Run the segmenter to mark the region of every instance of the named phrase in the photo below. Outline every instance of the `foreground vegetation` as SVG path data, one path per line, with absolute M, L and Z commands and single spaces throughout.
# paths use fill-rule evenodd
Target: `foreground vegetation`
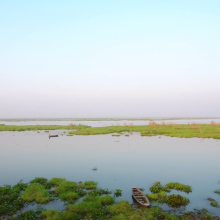
M 6 185 L 0 188 L 0 219 L 17 219 L 21 220 L 25 219 L 30 220 L 34 219 L 45 220 L 53 220 L 57 219 L 72 220 L 78 220 L 82 219 L 91 220 L 102 220 L 106 219 L 113 220 L 147 220 L 168 219 L 172 220 L 177 219 L 181 220 L 200 219 L 219 219 L 211 214 L 207 209 L 197 210 L 179 215 L 172 213 L 165 212 L 160 207 L 140 208 L 137 203 L 130 204 L 128 201 L 122 200 L 116 203 L 115 198 L 122 195 L 122 190 L 118 189 L 112 190 L 98 188 L 97 182 L 91 181 L 80 182 L 68 181 L 63 178 L 53 178 L 50 180 L 40 177 L 38 177 L 28 183 L 24 183 L 21 181 L 14 186 Z M 158 201 L 167 203 L 170 207 L 175 207 L 186 206 L 189 202 L 188 198 L 173 194 L 171 195 L 166 195 L 173 189 L 189 193 L 192 191 L 190 186 L 179 183 L 169 183 L 164 186 L 162 186 L 160 182 L 156 182 L 149 188 L 153 195 L 157 195 L 157 199 Z M 38 204 L 46 204 L 63 201 L 65 206 L 64 211 L 60 211 L 52 209 L 44 209 L 42 205 L 35 208 L 31 205 Z M 148 195 L 151 201 L 155 200 L 155 198 L 149 194 Z M 25 206 L 27 211 L 22 211 Z M 211 205 L 216 205 L 212 201 Z
M 60 130 L 62 129 L 67 130 L 71 130 L 68 136 L 77 135 L 92 135 L 109 134 L 113 134 L 113 136 L 118 136 L 123 135 L 123 132 L 140 132 L 141 136 L 148 136 L 163 135 L 173 137 L 190 138 L 194 137 L 205 138 L 209 138 L 220 139 L 220 124 L 213 121 L 211 124 L 198 124 L 194 123 L 188 124 L 168 124 L 164 123 L 158 124 L 153 121 L 148 124 L 150 125 L 134 126 L 131 124 L 127 125 L 126 123 L 122 126 L 116 125 L 118 126 L 96 127 L 92 127 L 84 125 L 77 125 L 71 124 L 67 126 L 55 125 L 36 125 L 24 126 L 4 125 L 0 125 L 0 131 L 26 131 L 35 130 L 33 131 L 42 130 Z M 129 134 L 125 134 L 126 136 Z

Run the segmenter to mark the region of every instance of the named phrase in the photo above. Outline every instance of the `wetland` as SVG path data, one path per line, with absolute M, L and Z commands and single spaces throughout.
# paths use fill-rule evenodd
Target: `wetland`
M 88 125 L 75 125 L 74 123 L 66 125 L 14 125 L 10 124 L 0 125 L 0 177 L 0 195 L 1 199 L 0 210 L 0 216 L 12 216 L 16 219 L 124 219 L 182 219 L 217 219 L 213 216 L 220 216 L 220 210 L 219 206 L 220 200 L 220 179 L 219 172 L 220 162 L 219 158 L 220 150 L 219 122 L 205 124 L 193 123 L 185 124 L 161 123 L 152 121 L 147 125 L 134 125 L 128 122 L 118 125 L 102 127 L 92 127 Z M 151 209 L 140 209 L 131 198 L 131 187 L 134 185 L 141 188 L 151 201 Z M 48 138 L 48 134 L 59 134 L 58 138 Z M 3 206 L 3 201 L 8 202 L 7 206 Z

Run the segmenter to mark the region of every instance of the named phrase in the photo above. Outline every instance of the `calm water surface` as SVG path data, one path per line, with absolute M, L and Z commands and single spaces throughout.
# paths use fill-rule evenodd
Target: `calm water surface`
M 140 187 L 145 188 L 145 193 L 149 193 L 149 188 L 155 181 L 159 181 L 163 184 L 170 182 L 180 182 L 192 186 L 193 192 L 189 194 L 179 193 L 190 198 L 191 203 L 185 208 L 188 210 L 207 208 L 217 215 L 220 215 L 220 208 L 211 207 L 207 198 L 209 197 L 213 198 L 220 203 L 220 196 L 212 192 L 220 187 L 220 176 L 219 172 L 220 162 L 220 141 L 212 139 L 206 139 L 192 138 L 188 139 L 182 138 L 174 138 L 162 136 L 148 137 L 141 137 L 139 133 L 134 133 L 127 137 L 123 135 L 119 137 L 113 137 L 109 135 L 83 136 L 75 136 L 69 137 L 61 135 L 57 138 L 48 139 L 48 134 L 43 131 L 39 133 L 35 131 L 29 131 L 27 132 L 0 132 L 0 185 L 9 184 L 16 184 L 21 178 L 25 183 L 37 177 L 45 177 L 49 179 L 55 177 L 67 178 L 67 180 L 78 181 L 93 180 L 99 182 L 99 187 L 106 188 L 110 190 L 119 189 L 123 189 L 123 195 L 121 199 L 125 199 L 132 203 L 131 194 L 131 187 L 134 185 Z M 97 173 L 90 170 L 94 167 L 98 167 Z M 62 131 L 52 131 L 58 134 L 64 133 Z M 161 206 L 167 209 L 166 205 Z M 49 204 L 48 207 L 53 208 Z
M 123 125 L 124 123 L 128 124 L 139 125 L 148 125 L 150 121 L 140 120 L 136 120 L 132 121 L 128 120 L 112 121 L 33 121 L 27 120 L 29 121 L 0 121 L 0 124 L 13 125 L 68 125 L 72 123 L 75 124 L 81 124 L 90 126 L 95 127 L 100 127 L 116 125 Z M 214 122 L 220 123 L 220 119 L 216 119 L 215 118 L 211 119 L 190 119 L 168 120 L 160 121 L 162 120 L 155 120 L 155 122 L 159 123 L 163 122 L 167 123 L 180 124 L 197 123 L 204 124 L 210 124 L 211 121 L 216 121 Z

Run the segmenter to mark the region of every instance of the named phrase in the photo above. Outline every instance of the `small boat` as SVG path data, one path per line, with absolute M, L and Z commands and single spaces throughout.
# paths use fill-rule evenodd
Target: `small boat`
M 58 135 L 50 135 L 49 133 L 49 138 L 54 137 L 58 137 Z
M 140 190 L 136 187 L 134 185 L 132 188 L 132 195 L 135 200 L 141 205 L 147 207 L 149 207 L 150 206 L 150 202 L 146 195 Z

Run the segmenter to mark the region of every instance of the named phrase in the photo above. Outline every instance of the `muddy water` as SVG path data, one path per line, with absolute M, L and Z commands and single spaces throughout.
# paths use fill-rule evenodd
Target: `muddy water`
M 39 133 L 35 131 L 27 132 L 0 132 L 0 185 L 17 183 L 21 178 L 25 183 L 36 177 L 45 177 L 49 179 L 53 177 L 60 177 L 69 180 L 78 181 L 93 180 L 98 182 L 100 187 L 111 189 L 123 189 L 123 195 L 121 199 L 125 199 L 132 203 L 131 194 L 131 187 L 134 185 L 140 187 L 145 188 L 145 193 L 149 193 L 149 186 L 156 181 L 161 181 L 162 185 L 171 182 L 179 182 L 192 186 L 193 192 L 189 195 L 182 193 L 179 194 L 189 197 L 191 202 L 185 209 L 189 210 L 205 208 L 220 216 L 220 209 L 211 207 L 207 198 L 209 197 L 213 198 L 220 203 L 220 196 L 212 192 L 216 189 L 220 189 L 220 177 L 219 173 L 220 161 L 220 141 L 211 139 L 204 139 L 194 138 L 188 139 L 159 136 L 151 137 L 141 137 L 139 133 L 134 133 L 127 137 L 123 135 L 119 137 L 113 137 L 109 135 L 83 136 L 74 136 L 70 137 L 58 135 L 60 137 L 48 139 L 48 134 L 43 131 Z M 98 167 L 97 173 L 90 170 L 94 167 Z M 60 135 L 63 131 L 53 131 Z M 167 209 L 166 205 L 161 207 Z

